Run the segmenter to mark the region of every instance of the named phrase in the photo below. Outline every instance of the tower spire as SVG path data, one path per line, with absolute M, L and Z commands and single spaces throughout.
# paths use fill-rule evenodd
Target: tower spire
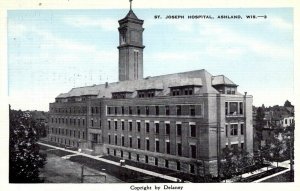
M 134 0 L 129 0 L 130 4 L 130 10 L 132 10 L 132 1 Z

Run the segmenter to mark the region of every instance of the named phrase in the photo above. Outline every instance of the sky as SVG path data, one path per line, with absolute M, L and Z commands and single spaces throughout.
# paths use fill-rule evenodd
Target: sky
M 144 20 L 144 28 L 143 39 L 145 47 L 144 52 L 144 77 L 204 69 L 213 75 L 223 74 L 237 84 L 239 93 L 248 92 L 249 95 L 253 95 L 253 105 L 261 106 L 283 105 L 286 99 L 294 102 L 293 23 L 293 9 L 289 8 L 255 9 L 211 9 L 132 9 L 139 18 Z M 13 109 L 34 110 L 41 110 L 48 111 L 49 103 L 54 101 L 56 96 L 77 87 L 118 81 L 118 20 L 124 18 L 129 9 L 98 9 L 96 10 L 18 10 L 8 11 L 8 85 L 9 101 Z M 188 15 L 211 15 L 215 19 L 188 19 Z M 217 15 L 241 15 L 242 19 L 217 19 Z M 184 15 L 186 19 L 164 19 L 168 15 Z M 246 19 L 246 15 L 255 15 L 268 16 L 255 19 Z M 161 19 L 155 19 L 154 15 L 160 15 Z

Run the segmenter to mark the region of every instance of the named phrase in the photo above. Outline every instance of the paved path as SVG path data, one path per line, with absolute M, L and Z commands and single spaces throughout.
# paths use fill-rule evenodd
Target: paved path
M 76 151 L 70 150 L 55 146 L 39 142 L 37 143 L 41 145 L 42 145 L 56 149 L 66 151 L 74 154 L 83 156 L 97 160 L 111 164 L 118 166 L 120 166 L 120 163 L 118 162 L 113 161 L 101 158 L 99 158 L 96 156 L 94 156 L 83 153 Z M 158 173 L 147 170 L 146 170 L 139 168 L 127 165 L 126 165 L 122 167 L 129 169 L 139 172 L 156 177 L 162 178 L 170 181 L 177 182 L 178 178 L 173 177 Z M 70 156 L 69 154 L 68 156 Z

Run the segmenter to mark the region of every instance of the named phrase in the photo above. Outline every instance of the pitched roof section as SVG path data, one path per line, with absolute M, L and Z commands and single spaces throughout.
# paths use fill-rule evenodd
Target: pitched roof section
M 107 98 L 111 98 L 111 92 L 120 92 L 129 91 L 134 92 L 138 90 L 153 89 L 162 89 L 161 95 L 167 95 L 171 92 L 169 87 L 183 86 L 190 85 L 201 86 L 200 90 L 199 90 L 198 94 L 209 93 L 219 93 L 216 89 L 212 87 L 212 80 L 213 76 L 205 70 L 195 70 L 197 71 L 192 71 L 180 73 L 164 75 L 144 78 L 144 79 L 129 81 L 124 81 L 116 82 L 105 84 L 75 88 L 71 89 L 67 94 L 61 94 L 56 98 L 75 97 L 85 95 L 97 95 L 98 98 L 106 97 Z
M 126 16 L 122 19 L 118 21 L 120 24 L 122 23 L 129 22 L 127 21 L 135 22 L 143 24 L 144 21 L 138 18 L 132 10 L 130 10 Z
M 138 18 L 132 10 L 130 10 L 126 16 L 125 18 L 138 19 Z
M 213 86 L 218 85 L 226 85 L 237 86 L 237 85 L 225 76 L 223 75 L 219 75 L 217 76 L 213 76 L 212 79 L 212 84 Z

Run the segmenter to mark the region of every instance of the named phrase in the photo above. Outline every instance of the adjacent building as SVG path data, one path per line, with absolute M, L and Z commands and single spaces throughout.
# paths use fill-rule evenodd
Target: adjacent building
M 252 102 L 252 96 L 239 93 L 236 88 L 239 86 L 223 75 L 214 76 L 205 70 L 200 70 L 143 78 L 143 30 L 143 21 L 136 16 L 131 8 L 127 15 L 119 21 L 119 82 L 74 88 L 67 93 L 63 93 L 57 96 L 54 103 L 50 103 L 49 141 L 69 146 L 80 148 L 85 151 L 94 154 L 111 155 L 129 160 L 197 175 L 209 174 L 216 175 L 219 157 L 222 149 L 226 147 L 238 147 L 252 153 L 253 147 Z

